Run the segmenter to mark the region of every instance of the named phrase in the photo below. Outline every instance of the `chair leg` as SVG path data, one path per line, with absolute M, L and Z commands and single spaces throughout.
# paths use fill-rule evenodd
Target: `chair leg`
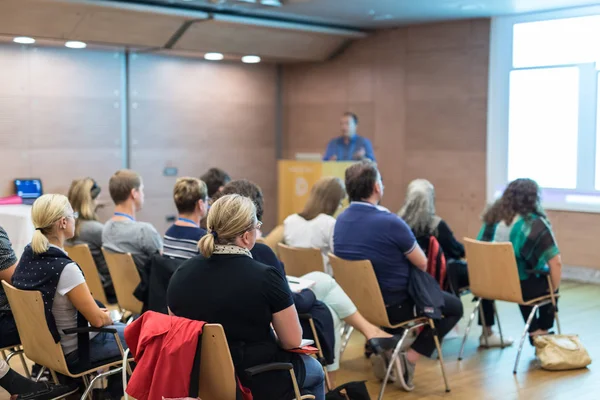
M 529 327 L 533 318 L 539 307 L 539 305 L 534 305 L 532 310 L 530 313 L 525 325 L 523 333 L 521 337 L 520 343 L 515 363 L 513 370 L 513 374 L 516 374 L 517 370 L 517 368 L 520 358 L 525 339 L 525 338 L 528 334 Z
M 24 356 L 22 351 L 19 351 L 19 356 L 27 378 L 30 379 L 31 379 L 31 374 L 28 367 Z
M 397 344 L 393 352 L 388 364 L 385 377 L 382 383 L 379 395 L 378 400 L 382 400 L 388 380 L 390 376 L 395 360 L 399 355 L 402 345 L 411 329 L 405 328 L 401 338 Z
M 45 366 L 41 366 L 40 370 L 34 380 L 35 382 L 39 382 L 39 381 L 41 377 L 44 373 L 46 369 L 46 367 Z
M 505 346 L 504 344 L 502 331 L 499 316 L 497 310 L 496 303 L 494 300 L 493 305 L 494 313 L 498 326 L 499 333 L 500 337 L 501 344 L 501 348 L 504 348 Z
M 483 337 L 484 337 L 485 347 L 489 349 L 489 344 L 487 334 L 485 333 L 485 329 L 487 326 L 484 313 L 483 310 L 482 299 L 479 299 L 478 304 L 479 304 L 478 308 L 479 312 L 479 316 L 481 319 L 482 324 L 482 328 L 484 332 Z
M 87 397 L 92 400 L 92 390 L 93 386 L 98 379 L 102 379 L 103 377 L 107 377 L 119 373 L 121 373 L 122 367 L 118 367 L 111 370 L 105 372 L 99 373 L 90 381 L 86 375 L 82 377 L 86 385 L 86 389 L 81 398 L 83 400 Z
M 301 400 L 302 397 L 298 385 L 293 369 L 290 369 L 289 372 L 291 376 L 292 383 L 295 395 L 297 400 Z
M 340 359 L 348 344 L 354 329 L 353 327 L 347 324 L 345 324 L 342 334 L 342 342 L 340 354 Z
M 437 332 L 433 319 L 429 319 L 429 324 L 432 330 L 433 334 L 434 341 L 437 349 L 438 357 L 444 381 L 445 387 L 445 391 L 450 393 L 450 389 L 445 369 L 442 352 L 440 341 Z
M 50 370 L 51 375 L 55 384 L 58 385 L 59 383 L 59 381 L 55 371 L 54 370 Z
M 458 360 L 462 360 L 465 344 L 470 331 L 471 326 L 478 309 L 481 299 L 478 299 L 478 300 L 472 313 L 471 313 L 469 321 L 467 325 L 463 339 L 459 353 Z

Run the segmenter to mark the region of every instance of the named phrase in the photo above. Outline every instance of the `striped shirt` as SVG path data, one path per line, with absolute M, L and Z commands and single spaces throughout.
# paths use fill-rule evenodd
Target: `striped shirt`
M 201 237 L 205 235 L 207 231 L 201 228 L 186 226 L 172 225 L 166 232 L 163 238 L 163 255 L 173 258 L 186 260 L 199 254 L 199 251 L 197 245 Z
M 0 271 L 7 269 L 16 263 L 17 259 L 13 250 L 7 234 L 5 230 L 0 226 Z M 9 304 L 5 294 L 2 286 L 0 284 L 0 310 L 10 310 Z

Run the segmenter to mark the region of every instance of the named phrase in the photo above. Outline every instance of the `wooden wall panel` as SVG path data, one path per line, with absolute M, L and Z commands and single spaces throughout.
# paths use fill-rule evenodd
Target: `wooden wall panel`
M 377 159 L 386 187 L 384 205 L 395 212 L 401 207 L 406 186 L 414 178 L 427 178 L 435 185 L 438 213 L 449 222 L 457 237 L 475 236 L 480 228 L 479 218 L 486 201 L 486 133 L 490 21 L 485 19 L 420 25 L 374 33 L 367 39 L 356 42 L 342 55 L 327 63 L 290 66 L 284 67 L 284 156 L 291 157 L 297 152 L 323 152 L 328 141 L 337 134 L 337 121 L 341 112 L 358 104 L 359 118 L 368 122 L 359 126 L 359 133 L 373 139 Z M 565 262 L 570 265 L 600 268 L 600 252 L 593 242 L 595 237 L 595 226 L 600 225 L 600 214 L 549 212 Z
M 108 179 L 114 171 L 121 167 L 121 120 L 120 99 L 122 54 L 114 52 L 49 48 L 5 44 L 0 46 L 0 64 L 2 71 L 0 75 L 0 157 L 3 161 L 3 176 L 0 195 L 7 195 L 13 192 L 12 179 L 19 177 L 38 177 L 42 179 L 45 193 L 66 193 L 73 179 L 88 176 L 94 177 L 104 189 L 99 200 L 108 202 Z
M 178 176 L 193 176 L 198 177 L 211 167 L 221 167 L 234 178 L 247 178 L 261 186 L 266 200 L 265 226 L 267 230 L 274 226 L 276 211 L 276 153 L 275 130 L 276 70 L 274 66 L 230 63 L 217 63 L 152 55 L 137 55 L 131 59 L 131 80 L 132 106 L 130 111 L 131 135 L 131 165 L 144 179 L 147 203 L 139 218 L 152 222 L 162 234 L 169 225 L 165 218 L 175 214 L 171 191 L 176 178 L 162 175 L 165 167 L 178 167 Z

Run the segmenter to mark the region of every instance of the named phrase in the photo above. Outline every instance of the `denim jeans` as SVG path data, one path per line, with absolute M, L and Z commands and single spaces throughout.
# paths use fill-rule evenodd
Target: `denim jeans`
M 305 394 L 311 394 L 315 396 L 315 400 L 325 400 L 325 385 L 323 368 L 319 362 L 316 359 L 305 354 L 301 354 L 301 358 L 304 364 L 305 370 L 305 380 L 299 384 L 301 392 Z
M 114 336 L 112 333 L 100 333 L 90 340 L 90 344 L 89 348 L 90 354 L 90 362 L 94 363 L 116 357 L 121 355 L 120 351 Z M 126 325 L 121 323 L 116 323 L 113 325 L 104 327 L 107 328 L 112 328 L 116 329 L 124 351 L 127 347 L 124 336 L 124 332 Z M 74 351 L 66 356 L 67 363 L 69 367 L 76 365 L 79 361 L 78 356 L 78 352 Z

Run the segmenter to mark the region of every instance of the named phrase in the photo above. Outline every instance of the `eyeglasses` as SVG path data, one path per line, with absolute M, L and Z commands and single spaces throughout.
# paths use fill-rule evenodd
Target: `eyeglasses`
M 77 218 L 78 220 L 79 214 L 78 212 L 73 212 L 72 214 L 67 216 L 67 218 L 72 218 L 76 220 Z
M 257 221 L 256 226 L 255 224 L 255 229 L 258 230 L 260 230 L 263 224 L 261 221 Z

